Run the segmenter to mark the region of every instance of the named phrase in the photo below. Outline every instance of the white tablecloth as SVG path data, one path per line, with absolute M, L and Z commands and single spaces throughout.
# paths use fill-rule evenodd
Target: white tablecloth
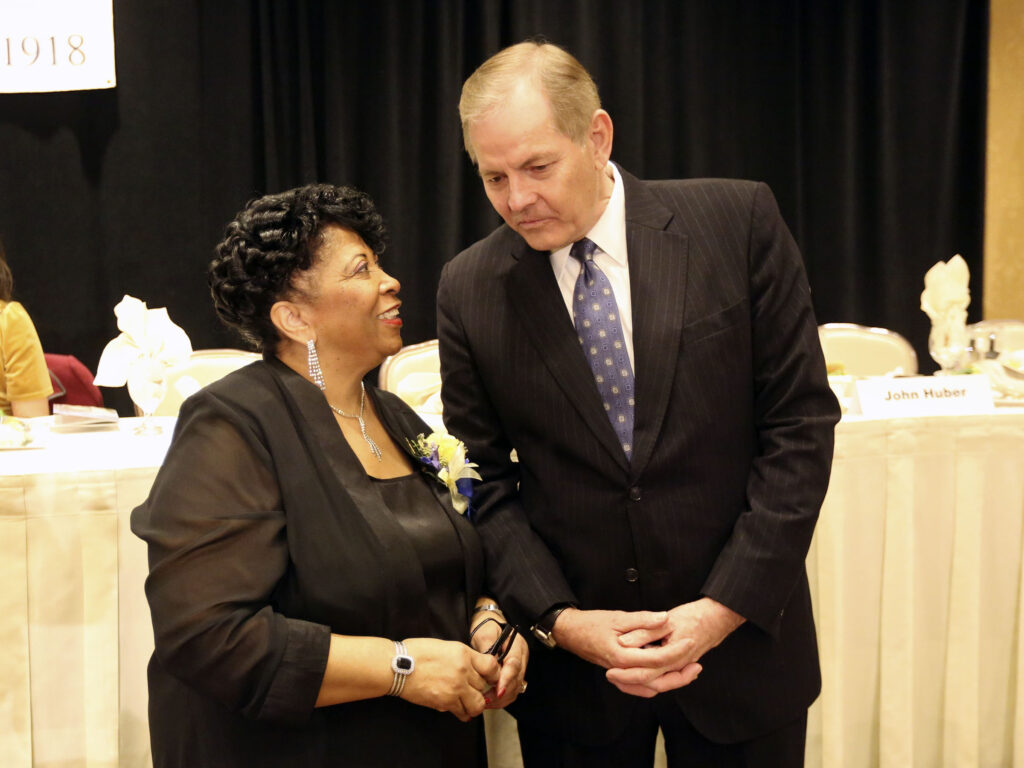
M 145 499 L 168 445 L 174 419 L 159 420 L 165 431 L 156 437 L 131 434 L 140 419 L 122 419 L 119 431 L 49 435 L 42 422 L 33 420 L 33 433 L 40 448 L 0 452 L 0 753 L 0 766 L 8 768 L 88 766 L 92 768 L 146 768 L 150 765 L 145 668 L 153 646 L 149 615 L 142 587 L 147 568 L 145 544 L 132 535 L 127 522 L 131 509 Z
M 992 415 L 880 420 L 846 418 L 838 427 L 832 478 L 808 561 L 822 658 L 823 693 L 809 714 L 808 767 L 855 768 L 922 766 L 1024 766 L 1024 412 L 1005 410 Z M 152 649 L 151 625 L 142 587 L 147 568 L 145 546 L 128 530 L 128 513 L 145 498 L 170 437 L 170 419 L 159 438 L 130 435 L 136 420 L 123 420 L 121 432 L 50 436 L 44 449 L 0 453 L 0 767 L 149 768 L 145 667 Z M 498 737 L 492 768 L 517 764 L 504 747 L 514 746 L 514 732 L 508 719 L 490 718 L 489 731 Z
M 838 426 L 832 478 L 808 561 L 822 662 L 823 692 L 811 711 L 808 733 L 808 767 L 847 768 L 927 766 L 1024 766 L 1024 412 L 1004 410 L 990 415 L 881 420 L 845 419 Z

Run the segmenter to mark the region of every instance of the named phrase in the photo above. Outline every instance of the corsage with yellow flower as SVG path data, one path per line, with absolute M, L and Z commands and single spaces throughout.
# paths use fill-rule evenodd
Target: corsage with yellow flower
M 477 464 L 467 461 L 467 453 L 464 443 L 448 433 L 433 432 L 425 437 L 421 432 L 415 440 L 407 440 L 413 455 L 423 464 L 433 470 L 436 478 L 447 487 L 450 492 L 453 506 L 458 513 L 470 517 L 471 510 L 470 503 L 473 493 L 472 481 L 482 479 L 476 470 Z

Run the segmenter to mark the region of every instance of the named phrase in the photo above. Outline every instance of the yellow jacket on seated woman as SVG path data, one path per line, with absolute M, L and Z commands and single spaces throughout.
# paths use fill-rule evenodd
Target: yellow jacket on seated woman
M 0 375 L 0 412 L 12 414 L 12 402 L 46 399 L 53 391 L 42 348 L 34 326 L 27 312 L 19 302 L 0 300 Z

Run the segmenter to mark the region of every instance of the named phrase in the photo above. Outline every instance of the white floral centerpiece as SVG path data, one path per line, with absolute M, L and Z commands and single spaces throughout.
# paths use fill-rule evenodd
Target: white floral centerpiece
M 127 385 L 130 397 L 147 418 L 142 429 L 155 432 L 148 424 L 148 419 L 166 395 L 166 372 L 168 368 L 188 362 L 192 352 L 191 342 L 184 330 L 171 321 L 166 308 L 149 309 L 144 301 L 126 295 L 114 309 L 120 334 L 107 344 L 101 356 L 94 381 L 95 385 L 113 387 Z

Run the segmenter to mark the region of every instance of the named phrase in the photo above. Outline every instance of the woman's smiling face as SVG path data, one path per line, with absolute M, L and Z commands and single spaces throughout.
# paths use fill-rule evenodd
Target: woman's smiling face
M 399 290 L 400 283 L 381 269 L 377 256 L 357 233 L 334 224 L 326 224 L 321 231 L 313 265 L 295 281 L 295 287 L 302 294 L 293 301 L 303 306 L 303 313 L 315 332 L 318 352 L 323 361 L 334 360 L 343 364 L 364 366 L 369 370 L 402 348 Z

